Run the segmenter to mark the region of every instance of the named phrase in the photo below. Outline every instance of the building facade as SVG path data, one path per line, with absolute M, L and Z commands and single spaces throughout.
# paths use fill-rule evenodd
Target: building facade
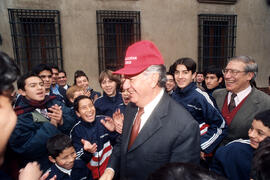
M 181 57 L 190 57 L 198 61 L 198 70 L 202 70 L 211 65 L 223 68 L 228 58 L 237 55 L 245 55 L 252 56 L 259 65 L 259 72 L 256 81 L 258 87 L 266 87 L 268 82 L 270 63 L 270 7 L 267 0 L 256 1 L 252 0 L 82 0 L 78 1 L 70 0 L 48 0 L 44 1 L 36 0 L 0 0 L 0 32 L 2 43 L 0 50 L 6 52 L 15 59 L 25 73 L 35 65 L 41 62 L 54 64 L 66 70 L 70 84 L 72 84 L 74 72 L 79 69 L 85 71 L 88 76 L 92 87 L 99 89 L 98 78 L 100 71 L 106 68 L 117 69 L 123 65 L 124 52 L 129 44 L 139 40 L 151 40 L 157 45 L 164 57 L 167 68 L 177 59 Z

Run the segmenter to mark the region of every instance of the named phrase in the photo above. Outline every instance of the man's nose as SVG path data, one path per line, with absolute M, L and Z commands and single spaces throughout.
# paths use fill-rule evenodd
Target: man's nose
M 130 80 L 129 79 L 125 79 L 123 85 L 123 89 L 126 90 L 130 87 Z

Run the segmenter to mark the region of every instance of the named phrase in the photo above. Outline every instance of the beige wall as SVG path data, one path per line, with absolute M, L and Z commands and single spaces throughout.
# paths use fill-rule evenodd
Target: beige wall
M 175 59 L 186 56 L 197 59 L 198 53 L 198 14 L 204 13 L 219 14 L 237 14 L 237 26 L 236 55 L 249 55 L 255 58 L 259 66 L 259 75 L 257 81 L 258 86 L 267 86 L 267 80 L 269 75 L 270 63 L 270 6 L 267 6 L 265 0 L 240 0 L 234 5 L 226 5 L 206 4 L 198 3 L 197 0 L 56 0 L 0 0 L 0 30 L 3 40 L 3 44 L 0 49 L 13 55 L 12 44 L 8 19 L 7 8 L 46 9 L 53 9 L 60 10 L 61 18 L 61 25 L 63 49 L 64 67 L 68 74 L 69 83 L 73 83 L 73 74 L 78 69 L 84 70 L 89 76 L 92 86 L 100 90 L 97 78 L 98 74 L 97 38 L 96 25 L 96 10 L 129 10 L 141 12 L 141 35 L 142 39 L 147 39 L 156 43 L 163 55 L 168 67 Z

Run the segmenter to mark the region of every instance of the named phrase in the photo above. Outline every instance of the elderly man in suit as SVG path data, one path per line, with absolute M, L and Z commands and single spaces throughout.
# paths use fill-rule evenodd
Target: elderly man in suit
M 166 81 L 166 70 L 162 56 L 156 46 L 151 41 L 140 41 L 130 46 L 127 50 L 125 60 L 125 67 L 115 72 L 117 74 L 124 74 L 125 78 L 123 86 L 130 93 L 131 101 L 127 107 L 124 122 L 122 135 L 114 147 L 112 155 L 107 168 L 101 178 L 103 180 L 112 179 L 115 173 L 120 172 L 120 179 L 139 180 L 145 180 L 153 172 L 161 166 L 170 162 L 182 162 L 199 163 L 200 155 L 200 136 L 198 123 L 193 118 L 183 107 L 170 98 L 168 94 L 164 93 L 164 89 Z
M 223 71 L 226 89 L 219 89 L 213 92 L 213 96 L 215 99 L 219 109 L 221 110 L 222 114 L 225 119 L 228 126 L 228 134 L 223 140 L 222 144 L 226 144 L 231 141 L 241 138 L 244 139 L 248 139 L 248 131 L 250 127 L 255 115 L 260 112 L 265 110 L 270 109 L 270 96 L 257 89 L 251 85 L 255 80 L 256 75 L 258 71 L 258 66 L 255 61 L 251 58 L 246 56 L 237 56 L 230 59 L 226 67 Z

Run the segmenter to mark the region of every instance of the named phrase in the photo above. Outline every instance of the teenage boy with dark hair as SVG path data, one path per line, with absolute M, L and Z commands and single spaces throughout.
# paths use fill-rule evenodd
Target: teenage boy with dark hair
M 196 83 L 197 87 L 203 90 L 205 90 L 205 81 L 204 83 L 205 78 L 204 73 L 200 71 L 199 71 L 195 73 L 197 74 L 196 75 L 194 79 L 194 80 Z
M 208 67 L 204 73 L 205 77 L 206 92 L 210 95 L 212 96 L 213 91 L 220 88 L 224 88 L 223 74 L 222 73 L 221 69 L 220 69 L 213 67 Z
M 171 96 L 174 91 L 176 87 L 176 83 L 174 78 L 174 74 L 170 72 L 166 72 L 166 76 L 167 80 L 166 79 L 165 89 L 167 93 Z
M 40 77 L 33 73 L 29 73 L 20 77 L 17 82 L 17 86 L 21 92 L 22 98 L 18 105 L 15 109 L 18 119 L 16 126 L 10 138 L 9 143 L 12 150 L 19 154 L 19 155 L 25 163 L 33 161 L 38 161 L 41 165 L 41 170 L 46 170 L 49 166 L 46 149 L 46 143 L 49 138 L 61 132 L 68 134 L 75 123 L 75 114 L 71 109 L 66 107 L 63 102 L 59 101 L 55 96 L 45 96 L 45 90 L 44 83 Z
M 115 132 L 115 128 L 113 120 L 111 118 L 100 115 L 96 115 L 96 111 L 92 101 L 89 96 L 80 96 L 75 99 L 74 104 L 74 109 L 76 113 L 80 120 L 73 128 L 70 133 L 72 138 L 73 143 L 77 153 L 78 158 L 84 161 L 88 168 L 91 169 L 93 178 L 96 179 L 100 177 L 103 173 L 106 168 L 107 164 L 112 152 L 112 148 L 111 141 L 114 141 L 118 134 Z
M 197 87 L 195 82 L 192 82 L 196 76 L 196 64 L 194 60 L 190 58 L 182 58 L 177 60 L 176 60 L 173 66 L 174 68 L 174 72 L 175 80 L 178 86 L 172 95 L 172 98 L 182 105 L 190 112 L 194 119 L 198 122 L 200 126 L 201 140 L 200 139 L 201 147 L 201 158 L 205 159 L 206 154 L 212 153 L 219 144 L 225 135 L 226 130 L 226 126 L 225 121 L 222 116 L 218 109 L 214 105 L 214 103 L 211 99 L 208 94 Z
M 90 97 L 94 103 L 96 99 L 101 96 L 101 93 L 98 92 L 91 88 L 89 84 L 89 80 L 87 75 L 81 70 L 77 70 L 74 74 L 74 85 L 76 85 L 80 87 L 83 87 L 85 91 L 85 93 L 89 94 Z
M 70 87 L 67 83 L 67 76 L 65 71 L 64 70 L 60 70 L 58 76 L 57 84 L 62 87 L 66 90 Z
M 217 150 L 212 162 L 211 169 L 217 173 L 225 176 L 230 180 L 249 180 L 250 178 L 251 167 L 254 150 L 258 148 L 260 142 L 262 142 L 265 138 L 270 136 L 270 110 L 266 110 L 255 115 L 255 117 L 248 132 L 249 139 L 247 140 L 239 139 L 231 142 L 225 146 L 221 147 Z
M 86 166 L 82 166 L 83 162 L 80 160 L 76 160 L 76 153 L 71 141 L 70 137 L 64 134 L 58 134 L 58 135 L 51 137 L 47 142 L 48 157 L 49 159 L 53 164 L 49 170 L 48 169 L 49 175 L 47 179 L 53 178 L 52 177 L 56 176 L 57 180 L 76 180 L 87 179 L 90 174 L 89 170 Z
M 66 97 L 66 90 L 63 88 L 58 86 L 55 81 L 57 81 L 54 79 L 58 78 L 58 67 L 52 67 L 52 69 L 49 65 L 45 64 L 39 64 L 31 70 L 43 80 L 46 92 L 46 95 L 53 95 L 58 97 L 58 99 L 66 103 L 68 102 L 68 101 Z

